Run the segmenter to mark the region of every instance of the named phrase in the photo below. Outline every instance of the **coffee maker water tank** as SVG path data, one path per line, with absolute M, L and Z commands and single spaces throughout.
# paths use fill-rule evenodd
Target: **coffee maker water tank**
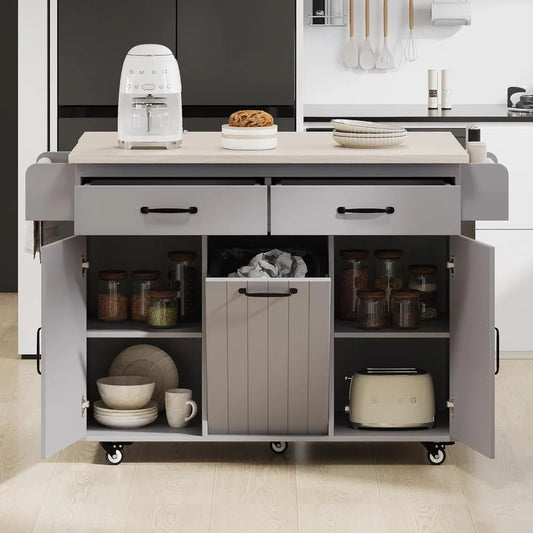
M 145 147 L 153 146 L 155 147 L 178 148 L 182 141 L 183 134 L 181 93 L 182 89 L 178 64 L 170 49 L 164 46 L 155 44 L 141 44 L 130 49 L 123 63 L 120 81 L 118 109 L 118 138 L 119 146 L 128 149 L 138 146 Z

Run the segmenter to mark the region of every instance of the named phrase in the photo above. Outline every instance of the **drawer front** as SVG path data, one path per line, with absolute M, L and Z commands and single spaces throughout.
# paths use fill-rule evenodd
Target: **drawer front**
M 267 234 L 267 188 L 262 186 L 101 186 L 86 185 L 75 187 L 75 233 L 81 235 L 225 235 L 248 234 L 252 235 Z M 188 212 L 142 212 L 142 208 L 157 209 L 184 210 Z
M 460 186 L 353 186 L 273 186 L 271 192 L 271 234 L 276 235 L 290 234 L 297 235 L 451 235 L 460 234 L 461 209 Z M 351 209 L 379 209 L 394 208 L 392 213 L 382 212 L 370 213 L 366 212 L 349 213 L 340 213 L 338 208 Z
M 327 434 L 328 428 L 331 282 L 329 278 L 287 279 L 269 280 L 260 279 L 206 278 L 206 349 L 208 430 L 210 434 L 263 434 L 276 435 L 299 434 Z M 279 296 L 292 292 L 291 296 Z

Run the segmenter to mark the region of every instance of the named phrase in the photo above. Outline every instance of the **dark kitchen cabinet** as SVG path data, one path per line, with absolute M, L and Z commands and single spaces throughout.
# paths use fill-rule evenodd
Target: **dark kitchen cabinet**
M 177 0 L 178 21 L 177 56 L 183 82 L 183 105 L 188 106 L 206 105 L 243 106 L 270 106 L 295 105 L 295 52 L 296 2 L 286 0 L 208 0 Z
M 60 106 L 117 106 L 120 73 L 124 58 L 130 48 L 140 43 L 155 43 L 165 45 L 176 53 L 176 0 L 170 0 L 137 0 L 126 2 L 115 0 L 58 0 L 58 102 Z

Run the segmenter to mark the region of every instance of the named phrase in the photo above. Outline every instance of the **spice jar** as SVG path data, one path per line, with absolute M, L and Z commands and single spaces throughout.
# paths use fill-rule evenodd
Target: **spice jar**
M 131 318 L 134 320 L 146 322 L 148 311 L 148 292 L 153 289 L 157 288 L 160 275 L 160 271 L 154 270 L 139 270 L 131 272 L 132 285 L 131 290 Z
M 356 316 L 357 295 L 359 290 L 368 288 L 368 265 L 367 260 L 368 252 L 365 250 L 342 250 L 340 254 L 342 258 L 342 272 L 340 278 L 338 294 L 339 304 L 338 313 L 339 319 L 354 320 Z
M 403 252 L 400 250 L 375 250 L 376 264 L 376 271 L 375 288 L 386 291 L 387 312 L 387 316 L 390 316 L 390 295 L 391 291 L 403 288 L 403 266 L 402 262 Z
M 436 318 L 438 313 L 437 308 L 437 267 L 434 265 L 410 265 L 408 268 L 410 275 L 408 285 L 409 289 L 419 290 L 420 296 L 421 320 L 428 320 Z
M 385 327 L 386 323 L 386 295 L 385 291 L 376 289 L 362 289 L 358 291 L 357 318 L 356 325 L 361 328 L 370 329 L 377 329 Z
M 150 327 L 157 328 L 172 328 L 177 326 L 178 318 L 178 299 L 176 290 L 173 288 L 155 289 L 148 292 L 149 299 L 148 304 L 148 311 L 147 322 Z
M 391 323 L 394 328 L 409 329 L 417 329 L 420 325 L 420 293 L 416 290 L 405 289 L 392 291 L 390 301 Z
M 126 271 L 120 270 L 106 270 L 98 272 L 99 283 L 98 302 L 98 319 L 107 322 L 119 322 L 127 319 L 128 304 L 126 280 Z
M 196 269 L 195 265 L 196 253 L 192 251 L 169 251 L 168 256 L 170 265 L 169 278 L 169 283 L 171 287 L 176 287 L 181 292 L 180 305 L 180 319 L 184 321 L 194 320 L 196 317 Z

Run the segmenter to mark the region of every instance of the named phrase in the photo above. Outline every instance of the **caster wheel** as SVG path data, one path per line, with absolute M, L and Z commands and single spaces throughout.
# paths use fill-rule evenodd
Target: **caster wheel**
M 433 454 L 430 452 L 428 452 L 427 457 L 430 464 L 437 465 L 443 464 L 446 458 L 446 454 L 444 450 L 443 449 L 439 449 Z
M 106 458 L 107 458 L 107 462 L 112 465 L 117 465 L 121 463 L 123 458 L 123 454 L 121 450 L 117 449 L 115 449 L 113 454 L 111 453 L 107 453 Z
M 272 451 L 279 454 L 284 452 L 287 450 L 288 444 L 287 442 L 271 442 L 270 445 Z

